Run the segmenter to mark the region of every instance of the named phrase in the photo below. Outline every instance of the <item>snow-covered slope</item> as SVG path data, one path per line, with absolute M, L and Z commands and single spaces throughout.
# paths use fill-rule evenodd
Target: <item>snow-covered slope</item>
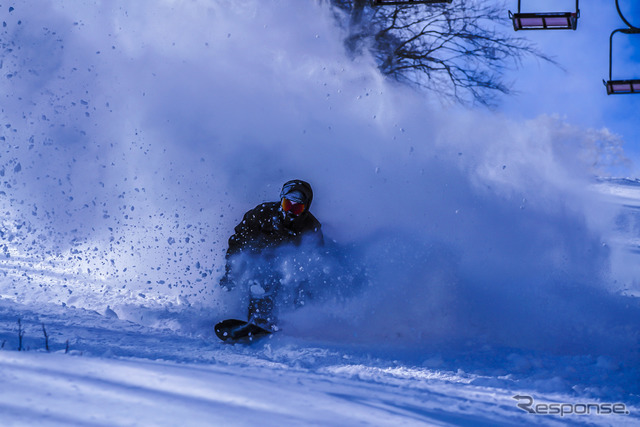
M 165 329 L 149 328 L 86 310 L 39 306 L 36 313 L 27 306 L 1 301 L 3 350 L 0 354 L 0 368 L 3 380 L 0 390 L 0 417 L 3 425 L 256 425 L 495 425 L 587 423 L 593 425 L 633 425 L 639 422 L 637 397 L 626 392 L 637 386 L 634 371 L 605 357 L 560 357 L 513 350 L 486 349 L 467 354 L 426 353 L 419 356 L 365 349 L 352 345 L 335 345 L 288 337 L 285 333 L 249 346 L 222 344 L 202 330 L 202 336 L 187 335 Z M 578 404 L 621 403 L 630 415 L 532 415 L 517 407 L 516 395 L 532 396 L 537 403 L 565 404 L 563 411 L 585 412 Z M 18 352 L 18 317 L 22 322 L 24 351 Z M 50 353 L 46 352 L 42 324 L 47 332 Z

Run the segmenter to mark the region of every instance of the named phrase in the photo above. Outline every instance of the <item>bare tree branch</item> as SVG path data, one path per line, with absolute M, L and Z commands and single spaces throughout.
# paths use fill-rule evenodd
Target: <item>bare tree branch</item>
M 435 92 L 445 98 L 464 104 L 495 105 L 496 95 L 513 93 L 510 87 L 504 80 L 505 72 L 521 65 L 523 57 L 532 56 L 554 63 L 551 58 L 538 51 L 531 42 L 514 34 L 504 5 L 494 0 L 456 0 L 451 4 L 411 5 L 372 7 L 368 0 L 329 0 L 336 12 L 335 16 L 349 31 L 344 45 L 353 56 L 369 53 L 375 58 L 382 73 L 399 82 Z

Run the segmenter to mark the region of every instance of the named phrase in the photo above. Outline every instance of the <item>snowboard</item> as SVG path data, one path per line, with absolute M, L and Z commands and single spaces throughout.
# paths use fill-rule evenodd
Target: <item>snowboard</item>
M 243 320 L 233 319 L 227 319 L 216 324 L 214 328 L 216 335 L 223 341 L 231 343 L 251 343 L 272 334 L 272 332 L 261 327 Z

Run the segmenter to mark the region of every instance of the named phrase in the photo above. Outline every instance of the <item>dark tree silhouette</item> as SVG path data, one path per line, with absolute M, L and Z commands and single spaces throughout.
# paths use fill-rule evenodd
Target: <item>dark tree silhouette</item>
M 455 0 L 451 3 L 384 6 L 373 6 L 371 0 L 329 0 L 335 11 L 335 16 L 349 33 L 344 43 L 351 55 L 360 55 L 368 52 L 375 58 L 382 73 L 398 81 L 433 91 L 447 98 L 465 104 L 495 105 L 496 95 L 513 93 L 504 78 L 505 71 L 520 65 L 523 57 L 531 55 L 550 62 L 555 62 L 536 49 L 530 40 L 514 35 L 505 5 L 495 0 Z

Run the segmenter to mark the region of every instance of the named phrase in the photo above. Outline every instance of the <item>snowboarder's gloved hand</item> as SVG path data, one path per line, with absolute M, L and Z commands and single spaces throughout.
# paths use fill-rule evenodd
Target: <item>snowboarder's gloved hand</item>
M 252 297 L 258 298 L 262 297 L 267 293 L 264 289 L 260 284 L 256 282 L 256 283 L 250 285 L 250 292 Z

